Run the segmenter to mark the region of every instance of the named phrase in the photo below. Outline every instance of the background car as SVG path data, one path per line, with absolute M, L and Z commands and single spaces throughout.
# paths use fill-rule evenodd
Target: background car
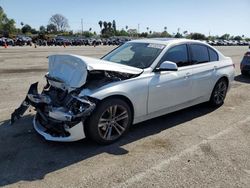
M 250 45 L 249 47 L 249 51 L 245 53 L 245 54 L 241 62 L 240 67 L 242 75 L 249 75 L 250 71 Z

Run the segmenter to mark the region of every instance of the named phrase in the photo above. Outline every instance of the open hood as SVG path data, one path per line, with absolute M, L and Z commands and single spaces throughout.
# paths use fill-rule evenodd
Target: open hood
M 85 84 L 88 72 L 89 71 L 100 70 L 118 72 L 137 75 L 142 73 L 143 69 L 136 68 L 107 61 L 83 56 L 73 55 L 68 55 L 62 54 L 64 55 L 52 55 L 48 57 L 49 61 L 49 72 L 47 76 L 51 84 L 58 87 L 65 89 L 74 88 L 78 88 Z

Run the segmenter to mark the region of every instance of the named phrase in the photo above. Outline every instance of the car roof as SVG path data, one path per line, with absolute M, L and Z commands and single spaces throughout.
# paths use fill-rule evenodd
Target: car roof
M 196 43 L 205 44 L 204 42 L 196 40 L 187 39 L 183 39 L 169 38 L 153 38 L 149 39 L 140 39 L 129 41 L 132 42 L 146 43 L 150 43 L 161 44 L 166 45 L 178 43 L 185 42 L 189 42 Z

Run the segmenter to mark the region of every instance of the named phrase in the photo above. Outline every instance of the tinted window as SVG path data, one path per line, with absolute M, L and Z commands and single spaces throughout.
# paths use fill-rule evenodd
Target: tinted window
M 207 62 L 209 62 L 209 56 L 207 47 L 203 45 L 192 44 L 191 46 L 190 44 L 190 48 L 192 53 L 192 62 L 195 64 Z
M 209 53 L 210 61 L 218 61 L 218 55 L 213 49 L 209 48 L 208 49 Z
M 188 59 L 187 46 L 185 45 L 179 45 L 169 49 L 166 53 L 161 60 L 161 63 L 165 61 L 169 61 L 174 62 L 176 63 L 178 67 L 190 65 L 190 63 Z

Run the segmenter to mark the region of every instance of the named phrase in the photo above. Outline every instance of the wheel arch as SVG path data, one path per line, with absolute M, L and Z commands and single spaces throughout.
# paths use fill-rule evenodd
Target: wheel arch
M 215 83 L 214 88 L 215 86 L 219 81 L 224 79 L 227 83 L 227 86 L 229 86 L 229 80 L 228 76 L 224 75 L 220 77 L 219 77 Z
M 123 95 L 115 94 L 117 95 L 111 95 L 106 97 L 102 99 L 98 99 L 98 98 L 91 97 L 93 101 L 94 100 L 95 100 L 96 106 L 97 109 L 99 104 L 100 105 L 103 102 L 107 100 L 114 99 L 119 99 L 123 101 L 128 104 L 129 107 L 131 111 L 131 124 L 133 124 L 134 116 L 134 108 L 133 104 L 129 98 Z M 84 132 L 87 138 L 91 138 L 91 134 L 90 129 L 91 129 L 90 124 L 91 126 L 90 121 L 90 119 L 94 112 L 91 112 L 93 113 L 84 120 L 87 122 L 83 123 L 86 125 L 83 126 Z
M 229 77 L 227 75 L 223 75 L 219 77 L 215 80 L 213 87 L 212 85 L 212 87 L 210 92 L 208 96 L 209 96 L 209 101 L 211 98 L 211 96 L 217 83 L 221 80 L 223 79 L 226 80 L 227 84 L 228 87 L 229 85 Z
M 118 99 L 117 98 L 122 100 L 126 102 L 129 106 L 131 110 L 132 118 L 132 123 L 134 119 L 134 106 L 131 100 L 126 96 L 119 94 L 114 94 L 116 95 L 111 95 L 107 97 L 106 97 L 99 101 L 100 102 L 114 98 Z

